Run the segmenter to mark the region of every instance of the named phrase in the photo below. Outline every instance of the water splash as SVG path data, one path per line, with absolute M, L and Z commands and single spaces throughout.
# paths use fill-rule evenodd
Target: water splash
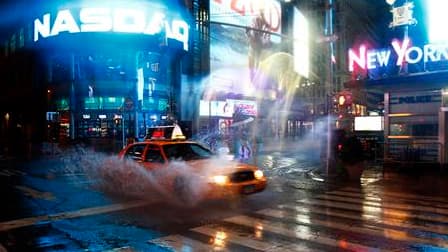
M 177 161 L 172 161 L 166 166 L 151 170 L 132 160 L 121 159 L 117 157 L 102 153 L 98 153 L 86 148 L 72 148 L 65 151 L 60 157 L 63 164 L 65 173 L 80 174 L 84 174 L 86 178 L 81 178 L 77 176 L 73 179 L 86 179 L 92 182 L 90 185 L 92 189 L 100 191 L 115 198 L 124 200 L 131 199 L 138 199 L 147 200 L 153 202 L 161 202 L 183 207 L 194 207 L 208 198 L 210 191 L 209 183 L 210 179 L 213 175 L 222 174 L 229 170 L 220 170 L 223 169 L 231 169 L 237 165 L 234 162 L 217 157 L 207 161 L 201 160 L 189 162 Z M 207 162 L 205 169 L 196 168 L 203 165 L 196 162 Z M 179 177 L 183 180 L 176 185 L 176 181 Z

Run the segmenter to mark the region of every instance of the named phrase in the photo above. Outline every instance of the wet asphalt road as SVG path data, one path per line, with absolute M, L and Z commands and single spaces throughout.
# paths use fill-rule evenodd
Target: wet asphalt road
M 319 161 L 307 154 L 284 150 L 280 151 L 267 151 L 255 160 L 264 170 L 269 179 L 269 186 L 264 192 L 243 198 L 224 201 L 208 201 L 191 208 L 185 208 L 175 204 L 164 195 L 153 193 L 142 195 L 128 192 L 133 191 L 135 183 L 123 188 L 115 184 L 105 187 L 100 185 L 95 173 L 95 166 L 101 163 L 101 156 L 87 164 L 78 156 L 58 156 L 28 163 L 10 163 L 3 161 L 0 168 L 1 188 L 4 202 L 0 217 L 0 250 L 13 251 L 268 251 L 374 251 L 381 250 L 408 251 L 448 251 L 448 201 L 446 180 L 437 174 L 419 175 L 402 175 L 383 171 L 381 166 L 370 166 L 364 173 L 360 182 L 353 182 L 321 177 L 309 172 L 319 166 Z

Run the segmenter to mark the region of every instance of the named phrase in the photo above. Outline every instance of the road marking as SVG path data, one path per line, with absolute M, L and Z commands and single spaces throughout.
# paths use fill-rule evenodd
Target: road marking
M 396 196 L 381 195 L 381 197 L 376 195 L 352 192 L 340 191 L 332 191 L 326 193 L 328 194 L 342 196 L 347 197 L 347 196 L 366 200 L 370 201 L 385 202 L 385 201 L 398 202 L 396 201 L 404 202 L 404 204 L 408 204 L 411 200 L 413 202 L 412 203 L 424 206 L 428 206 L 440 208 L 444 208 L 448 209 L 448 204 L 435 201 L 430 201 L 426 200 L 424 201 L 420 199 L 415 199 L 407 197 L 408 198 L 400 198 Z
M 40 223 L 45 222 L 82 217 L 119 211 L 146 206 L 155 202 L 144 201 L 138 200 L 140 201 L 133 201 L 124 203 L 120 203 L 104 206 L 81 209 L 73 211 L 64 212 L 48 215 L 26 218 L 15 220 L 8 221 L 0 223 L 0 231 L 6 231 L 18 228 L 30 226 Z
M 254 249 L 264 251 L 283 251 L 287 252 L 292 251 L 297 251 L 297 249 L 294 250 L 287 247 L 293 246 L 285 242 L 281 243 L 277 242 L 267 242 L 262 240 L 262 237 L 257 237 L 256 233 L 248 235 L 247 233 L 235 231 L 224 230 L 218 227 L 213 227 L 213 225 L 208 225 L 191 229 L 194 231 L 201 233 L 205 235 L 212 235 L 214 240 L 221 238 L 221 242 L 225 244 L 227 240 L 240 245 Z M 263 230 L 259 230 L 261 235 L 262 231 Z
M 0 176 L 5 176 L 9 177 L 14 176 L 21 176 L 26 175 L 26 173 L 19 170 L 15 170 L 3 169 L 5 170 L 0 170 Z
M 383 207 L 367 205 L 362 205 L 351 203 L 334 202 L 330 202 L 325 200 L 317 199 L 304 199 L 296 202 L 310 205 L 330 207 L 344 209 L 360 211 L 364 213 L 371 214 L 390 216 L 397 218 L 417 218 L 421 220 L 428 221 L 432 221 L 446 223 L 448 222 L 448 218 L 440 216 L 428 216 L 420 214 L 416 214 L 405 211 L 403 211 L 396 209 L 390 209 Z
M 342 201 L 350 203 L 355 203 L 360 204 L 364 206 L 370 206 L 379 207 L 392 208 L 400 210 L 415 211 L 425 212 L 426 211 L 434 213 L 441 215 L 448 215 L 448 209 L 415 205 L 397 203 L 393 203 L 384 201 L 371 201 L 364 199 L 359 199 L 346 197 L 327 194 L 328 195 L 322 195 L 315 197 L 318 199 L 331 200 L 338 201 Z
M 15 186 L 15 188 L 21 191 L 27 196 L 37 199 L 42 199 L 46 200 L 51 201 L 55 199 L 55 196 L 50 192 L 42 192 L 28 187 L 22 186 Z
M 298 224 L 299 225 L 311 225 L 336 229 L 343 230 L 348 230 L 351 232 L 376 236 L 392 240 L 407 242 L 412 243 L 428 244 L 441 247 L 448 248 L 448 243 L 442 239 L 432 238 L 434 239 L 428 238 L 428 239 L 410 236 L 412 235 L 407 232 L 404 232 L 399 230 L 388 228 L 383 228 L 375 226 L 373 227 L 359 227 L 355 225 L 343 223 L 341 222 L 321 220 L 314 218 L 310 219 L 310 215 L 300 214 L 292 214 L 288 212 L 283 210 L 269 209 L 265 209 L 256 212 L 266 216 L 277 218 L 281 218 L 283 220 L 290 221 Z
M 356 251 L 379 251 L 380 249 L 363 245 L 355 242 L 343 241 L 325 237 L 316 234 L 304 232 L 300 232 L 283 227 L 285 226 L 281 223 L 277 223 L 247 216 L 240 215 L 223 220 L 226 222 L 232 223 L 249 227 L 253 227 L 258 224 L 263 225 L 263 229 L 274 233 L 281 234 L 288 237 L 301 239 L 341 249 L 346 249 Z M 381 251 L 387 251 L 382 249 L 381 249 Z
M 198 251 L 202 252 L 202 251 L 206 252 L 211 251 L 229 251 L 228 249 L 212 244 L 208 244 L 176 234 L 177 235 L 171 235 L 151 240 L 149 242 L 156 245 L 170 250 L 177 251 Z
M 116 248 L 109 250 L 103 252 L 134 252 L 138 250 L 135 250 L 132 248 L 128 246 L 124 247 Z
M 159 241 L 168 240 L 165 245 L 177 251 L 185 249 L 189 251 L 213 251 L 218 249 L 210 245 L 212 241 L 221 240 L 221 249 L 228 250 L 231 245 L 245 246 L 248 250 L 271 251 L 301 251 L 326 250 L 321 247 L 331 247 L 335 250 L 374 251 L 406 251 L 432 249 L 448 249 L 448 218 L 439 213 L 445 209 L 426 206 L 434 199 L 430 198 L 414 207 L 412 203 L 395 203 L 390 198 L 388 205 L 375 197 L 369 200 L 363 200 L 359 194 L 351 194 L 355 197 L 342 197 L 343 191 L 333 191 L 307 199 L 260 210 L 248 215 L 240 215 L 224 219 L 219 222 L 189 229 L 187 233 L 175 234 L 154 240 Z M 197 239 L 193 236 L 188 235 L 188 232 L 205 236 L 206 238 Z M 422 210 L 426 214 L 418 214 Z M 396 195 L 396 199 L 403 200 Z
M 380 216 L 372 214 L 363 213 L 359 216 L 349 212 L 340 210 L 338 211 L 327 208 L 309 206 L 305 208 L 301 206 L 294 205 L 288 205 L 286 204 L 277 206 L 281 209 L 290 209 L 300 213 L 307 214 L 313 213 L 314 214 L 318 214 L 349 219 L 361 221 L 364 223 L 367 223 L 373 226 L 379 223 L 390 226 L 397 226 L 409 229 L 423 230 L 428 232 L 432 232 L 445 235 L 448 235 L 448 227 L 444 227 L 440 225 L 434 225 L 426 223 L 423 225 L 409 224 L 406 220 L 398 218 L 394 218 L 386 216 Z
M 364 190 L 358 188 L 348 187 L 343 188 L 338 191 L 348 191 L 358 193 L 364 193 L 365 195 L 369 195 L 379 197 L 381 198 L 384 194 L 385 195 L 393 197 L 399 197 L 409 199 L 419 200 L 432 201 L 437 201 L 441 202 L 448 203 L 447 199 L 443 197 L 434 196 L 430 196 L 416 195 L 408 193 L 395 192 L 389 191 L 385 191 L 380 188 L 376 186 L 369 186 L 368 189 Z

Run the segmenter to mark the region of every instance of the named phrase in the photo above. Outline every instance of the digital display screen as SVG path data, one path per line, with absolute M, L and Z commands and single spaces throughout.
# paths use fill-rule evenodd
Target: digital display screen
M 354 122 L 355 131 L 380 131 L 384 130 L 384 117 L 380 116 L 364 116 L 362 117 L 355 117 L 355 124 Z
M 308 21 L 304 15 L 296 8 L 294 8 L 293 34 L 294 41 L 293 45 L 294 61 L 294 70 L 301 75 L 308 78 L 309 72 L 309 28 Z

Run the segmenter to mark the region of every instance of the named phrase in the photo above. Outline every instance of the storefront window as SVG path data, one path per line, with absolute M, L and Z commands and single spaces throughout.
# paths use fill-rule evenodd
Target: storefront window
M 109 109 L 113 110 L 120 109 L 120 107 L 122 107 L 124 103 L 124 97 L 104 97 L 102 100 L 102 108 L 105 109 Z
M 56 101 L 56 106 L 58 111 L 64 111 L 69 110 L 69 102 L 67 98 L 63 98 Z
M 390 128 L 389 128 L 391 136 L 404 136 L 425 137 L 434 137 L 438 136 L 438 118 L 434 116 L 413 116 L 411 117 L 391 118 Z
M 81 78 L 92 82 L 108 80 L 108 81 L 115 80 L 124 80 L 130 76 L 132 76 L 132 70 L 135 70 L 132 63 L 133 63 L 130 59 L 131 55 L 124 53 L 120 53 L 112 52 L 109 54 L 94 54 L 86 56 L 81 56 L 79 59 L 79 64 L 81 68 L 80 73 Z
M 89 109 L 101 109 L 100 97 L 86 97 L 84 101 L 84 109 L 88 110 Z
M 167 109 L 168 101 L 167 99 L 160 99 L 158 105 L 158 110 L 161 111 L 165 111 Z
M 54 83 L 67 82 L 71 80 L 72 73 L 71 75 L 70 71 L 71 67 L 70 66 L 71 59 L 70 59 L 69 55 L 60 55 L 53 57 L 50 62 L 50 66 L 49 81 Z

